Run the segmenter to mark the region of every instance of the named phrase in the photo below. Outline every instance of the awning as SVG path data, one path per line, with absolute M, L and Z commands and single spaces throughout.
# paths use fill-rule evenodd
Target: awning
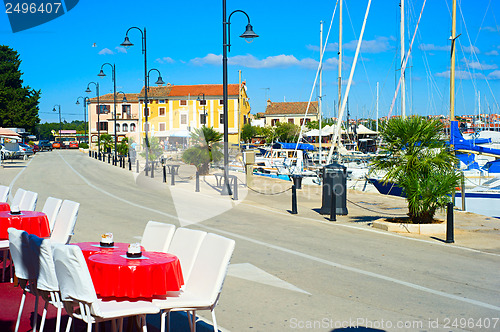
M 168 136 L 173 137 L 182 137 L 189 138 L 190 136 L 190 132 L 187 130 L 176 130 L 174 131 L 170 131 Z
M 0 137 L 5 138 L 16 139 L 20 139 L 21 135 L 9 129 L 5 128 L 0 128 Z

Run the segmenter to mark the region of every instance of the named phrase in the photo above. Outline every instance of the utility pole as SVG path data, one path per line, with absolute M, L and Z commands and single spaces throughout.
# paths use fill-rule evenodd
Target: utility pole
M 320 21 L 320 62 L 321 66 L 319 74 L 319 97 L 318 101 L 319 115 L 319 164 L 322 165 L 322 70 L 323 48 L 323 21 Z

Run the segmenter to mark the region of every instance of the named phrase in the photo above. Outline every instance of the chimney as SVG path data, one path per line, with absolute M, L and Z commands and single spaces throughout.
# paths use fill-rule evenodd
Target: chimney
M 269 98 L 267 101 L 267 107 L 269 107 L 272 103 Z

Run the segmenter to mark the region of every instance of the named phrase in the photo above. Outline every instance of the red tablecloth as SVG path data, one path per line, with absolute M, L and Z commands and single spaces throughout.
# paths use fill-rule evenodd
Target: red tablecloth
M 0 211 L 10 211 L 10 206 L 9 204 L 4 202 L 0 202 Z
M 79 246 L 87 262 L 89 257 L 95 254 L 108 253 L 112 253 L 117 252 L 124 255 L 127 251 L 129 244 L 127 243 L 121 243 L 115 242 L 113 247 L 101 247 L 99 242 L 82 242 L 80 243 L 75 243 L 75 245 Z M 143 247 L 140 248 L 144 251 Z
M 156 252 L 143 252 L 143 255 L 149 259 L 128 259 L 120 256 L 125 254 L 117 251 L 112 253 L 99 254 L 95 254 L 89 257 L 87 263 L 94 285 L 97 294 L 103 297 L 125 297 L 132 298 L 145 297 L 149 298 L 156 296 L 166 295 L 168 291 L 178 291 L 184 283 L 180 263 L 177 257 L 171 254 Z
M 9 211 L 0 211 L 0 240 L 4 239 L 8 239 L 8 234 L 7 230 L 9 227 L 13 227 L 17 229 L 26 231 L 30 234 L 36 235 L 40 237 L 50 237 L 50 231 L 47 215 L 41 212 L 29 211 L 24 211 L 19 215 L 11 215 Z

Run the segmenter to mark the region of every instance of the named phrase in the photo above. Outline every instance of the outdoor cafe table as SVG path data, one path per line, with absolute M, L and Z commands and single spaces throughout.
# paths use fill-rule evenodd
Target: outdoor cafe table
M 138 298 L 142 297 L 149 298 L 156 296 L 166 295 L 168 291 L 179 291 L 184 282 L 179 259 L 174 255 L 166 253 L 143 251 L 143 258 L 126 258 L 126 252 L 116 250 L 110 253 L 105 253 L 95 254 L 88 257 L 87 263 L 96 293 L 102 297 L 117 297 Z
M 4 202 L 0 202 L 0 211 L 10 211 L 10 205 L 8 203 Z
M 36 235 L 42 238 L 50 236 L 50 231 L 48 219 L 45 213 L 33 211 L 21 211 L 21 214 L 11 214 L 10 211 L 0 211 L 0 240 L 4 240 L 8 239 L 8 234 L 7 230 L 9 227 L 13 227 L 19 230 L 23 230 L 30 234 Z
M 120 252 L 120 254 L 126 254 L 129 244 L 127 243 L 123 243 L 115 242 L 113 247 L 102 247 L 99 242 L 82 242 L 78 243 L 74 243 L 81 249 L 85 259 L 87 262 L 89 257 L 95 254 L 106 253 Z M 141 246 L 142 252 L 145 249 Z

